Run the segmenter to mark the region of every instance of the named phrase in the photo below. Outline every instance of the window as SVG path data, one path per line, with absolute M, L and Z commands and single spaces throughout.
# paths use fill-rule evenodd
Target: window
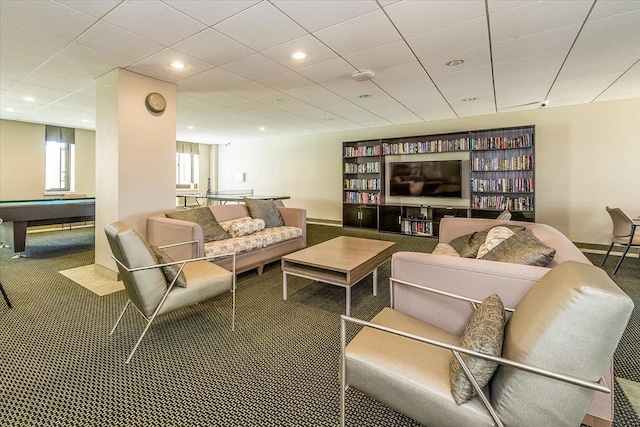
M 197 189 L 199 181 L 199 151 L 198 144 L 183 142 L 177 142 L 176 153 L 176 188 L 186 188 Z
M 55 126 L 46 126 L 45 150 L 45 191 L 50 192 L 54 192 L 73 191 L 75 184 L 75 175 L 75 130 L 71 128 L 63 128 Z

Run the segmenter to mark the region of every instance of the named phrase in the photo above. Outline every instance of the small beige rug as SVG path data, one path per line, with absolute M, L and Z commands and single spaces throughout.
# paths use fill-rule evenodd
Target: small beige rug
M 628 380 L 620 377 L 616 377 L 617 382 L 623 390 L 627 398 L 631 404 L 637 414 L 640 416 L 640 383 Z
M 59 271 L 59 273 L 89 290 L 100 296 L 107 295 L 124 289 L 123 281 L 116 281 L 96 271 L 94 263 L 86 266 L 65 270 Z

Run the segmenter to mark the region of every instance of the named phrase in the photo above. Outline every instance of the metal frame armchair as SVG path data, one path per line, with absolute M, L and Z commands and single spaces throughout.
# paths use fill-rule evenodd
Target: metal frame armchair
M 123 317 L 129 305 L 133 305 L 146 321 L 144 329 L 126 360 L 128 364 L 151 325 L 157 316 L 198 303 L 228 291 L 232 292 L 232 308 L 231 331 L 235 326 L 235 294 L 236 288 L 235 257 L 234 253 L 162 263 L 158 263 L 158 259 L 144 238 L 135 230 L 123 222 L 116 222 L 105 226 L 105 232 L 112 251 L 112 257 L 116 262 L 128 299 L 110 333 L 112 335 Z M 232 257 L 232 272 L 208 261 L 210 259 Z M 173 279 L 169 283 L 162 268 L 177 266 L 173 273 Z M 182 272 L 185 282 L 180 286 L 176 285 Z M 165 247 L 172 247 L 197 242 L 183 242 Z
M 632 218 L 619 208 L 611 208 L 606 205 L 606 209 L 610 216 L 613 224 L 612 239 L 611 237 L 612 242 L 602 263 L 604 265 L 614 245 L 617 244 L 625 247 L 624 252 L 614 269 L 613 274 L 615 275 L 631 247 L 640 247 L 640 234 L 636 235 L 637 227 L 640 226 L 640 220 L 634 221 Z
M 422 424 L 443 427 L 461 425 L 531 427 L 540 425 L 567 426 L 580 425 L 595 392 L 611 392 L 601 377 L 625 329 L 634 304 L 601 269 L 590 265 L 568 261 L 554 268 L 536 283 L 518 305 L 506 325 L 501 358 L 459 347 L 460 337 L 414 318 L 394 308 L 386 308 L 369 322 L 341 315 L 341 362 L 340 425 L 344 427 L 346 416 L 346 388 L 351 386 Z M 449 363 L 453 356 L 459 361 L 477 396 L 458 406 L 451 394 L 449 379 Z M 460 355 L 465 354 L 499 363 L 498 368 L 486 388 L 482 391 Z M 481 302 L 394 279 L 390 286 L 408 286 L 477 304 Z M 346 339 L 346 322 L 364 326 L 347 346 Z

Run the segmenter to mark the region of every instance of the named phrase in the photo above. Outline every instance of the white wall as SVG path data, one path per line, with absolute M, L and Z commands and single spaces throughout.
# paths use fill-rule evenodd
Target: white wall
M 219 153 L 218 171 L 219 189 L 253 189 L 258 193 L 291 195 L 291 200 L 284 202 L 288 206 L 306 208 L 308 217 L 340 221 L 342 217 L 342 142 L 375 138 L 419 135 L 532 124 L 536 126 L 536 220 L 556 227 L 576 242 L 607 243 L 611 228 L 610 220 L 605 210 L 606 205 L 621 207 L 634 217 L 640 216 L 640 178 L 636 172 L 640 157 L 640 99 L 541 109 L 432 122 L 282 139 L 267 140 L 259 143 L 236 143 L 218 147 Z M 235 172 L 246 172 L 246 182 L 238 183 L 234 181 Z
M 45 187 L 45 125 L 11 121 L 0 120 L 0 200 L 15 200 L 38 199 L 43 198 Z M 95 196 L 95 132 L 76 129 L 75 136 L 76 151 L 75 155 L 76 183 L 75 192 Z

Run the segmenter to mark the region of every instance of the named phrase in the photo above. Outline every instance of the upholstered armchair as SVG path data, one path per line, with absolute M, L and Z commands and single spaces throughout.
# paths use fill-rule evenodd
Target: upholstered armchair
M 159 315 L 192 305 L 230 291 L 232 295 L 232 309 L 231 330 L 235 327 L 235 291 L 236 287 L 235 254 L 223 254 L 212 257 L 204 257 L 178 261 L 173 261 L 161 248 L 151 247 L 138 232 L 123 222 L 116 222 L 105 226 L 105 232 L 112 251 L 112 257 L 115 261 L 128 299 L 110 333 L 113 334 L 129 306 L 133 305 L 146 321 L 146 326 L 125 362 L 130 361 L 155 318 Z M 231 257 L 232 271 L 226 270 L 208 260 L 222 257 Z M 186 242 L 183 244 L 193 244 L 196 242 Z
M 553 268 L 534 284 L 515 309 L 500 305 L 498 312 L 506 309 L 502 346 L 492 356 L 482 347 L 468 346 L 470 323 L 461 337 L 403 313 L 399 307 L 385 308 L 369 322 L 344 316 L 341 320 L 341 426 L 346 418 L 345 397 L 347 387 L 353 387 L 424 425 L 444 427 L 473 426 L 505 426 L 522 427 L 533 426 L 576 427 L 583 420 L 595 391 L 608 392 L 613 385 L 604 383 L 602 376 L 618 344 L 633 309 L 633 302 L 601 269 L 587 264 L 568 261 Z M 435 292 L 446 298 L 460 298 L 452 294 L 397 280 L 391 286 L 410 286 L 425 292 Z M 458 403 L 460 372 L 472 397 L 464 403 Z M 483 330 L 479 338 L 500 336 L 502 321 L 494 322 L 492 330 Z M 346 327 L 352 323 L 364 326 L 347 345 L 346 340 Z M 466 298 L 461 298 L 478 309 L 472 317 L 487 303 Z M 484 362 L 493 362 L 494 373 L 476 369 Z M 454 377 L 452 358 L 459 363 L 458 376 Z

